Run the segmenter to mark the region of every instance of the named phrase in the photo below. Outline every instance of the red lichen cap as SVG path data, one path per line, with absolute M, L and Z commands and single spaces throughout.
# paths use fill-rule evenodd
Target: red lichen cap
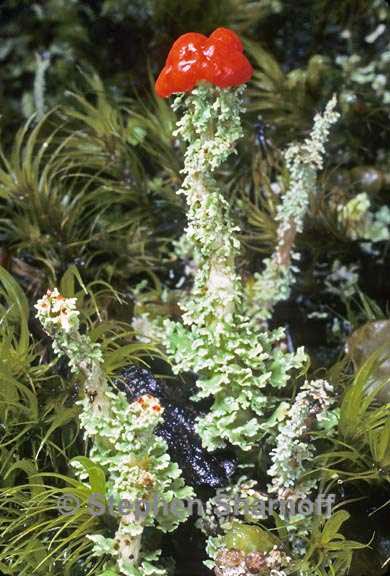
M 166 98 L 172 94 L 191 91 L 199 81 L 207 81 L 221 88 L 236 86 L 249 81 L 253 73 L 253 69 L 243 52 L 243 46 L 240 39 L 234 31 L 224 28 L 218 28 L 208 37 L 198 33 L 187 33 L 179 37 L 174 43 L 168 55 L 165 65 L 158 78 L 155 85 L 156 93 L 161 97 Z

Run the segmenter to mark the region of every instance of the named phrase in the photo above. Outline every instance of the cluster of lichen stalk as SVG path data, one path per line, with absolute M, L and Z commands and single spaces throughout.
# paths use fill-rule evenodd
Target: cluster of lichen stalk
M 178 123 L 176 134 L 188 143 L 183 170 L 185 177 L 179 193 L 185 195 L 188 207 L 188 223 L 185 235 L 197 267 L 192 291 L 182 304 L 183 313 L 182 322 L 165 321 L 163 342 L 176 372 L 191 371 L 196 372 L 198 392 L 194 399 L 212 397 L 210 412 L 198 420 L 197 429 L 204 445 L 211 450 L 231 444 L 245 451 L 253 449 L 279 411 L 281 441 L 271 455 L 273 464 L 268 472 L 273 481 L 269 491 L 277 490 L 279 498 L 308 497 L 316 482 L 302 481 L 313 453 L 301 439 L 309 430 L 304 424 L 312 410 L 317 409 L 312 425 L 319 423 L 331 404 L 331 387 L 323 380 L 308 382 L 294 405 L 281 416 L 278 391 L 287 385 L 292 368 L 299 369 L 306 360 L 302 348 L 291 354 L 280 345 L 284 335 L 283 329 L 269 330 L 265 322 L 272 314 L 273 305 L 288 297 L 296 268 L 292 264 L 300 257 L 295 252 L 295 237 L 301 232 L 310 197 L 316 191 L 316 173 L 322 167 L 325 145 L 332 125 L 338 117 L 335 97 L 329 102 L 323 115 L 317 114 L 311 135 L 303 144 L 290 146 L 286 153 L 286 163 L 291 180 L 277 211 L 277 244 L 273 256 L 266 260 L 264 270 L 255 276 L 254 297 L 250 298 L 236 269 L 240 246 L 235 226 L 229 213 L 229 205 L 215 179 L 215 171 L 235 149 L 236 140 L 242 135 L 240 120 L 243 89 L 223 90 L 201 85 L 185 98 L 179 97 L 173 106 L 179 110 L 185 101 L 184 113 Z M 215 561 L 219 556 L 216 550 L 224 546 L 218 538 L 214 543 L 212 537 L 209 546 Z M 297 550 L 302 541 L 293 529 L 291 539 Z M 297 458 L 298 467 L 290 465 Z
M 302 348 L 293 353 L 285 352 L 280 345 L 284 337 L 284 329 L 268 330 L 262 321 L 270 316 L 274 304 L 288 296 L 293 276 L 294 238 L 301 230 L 310 195 L 315 188 L 316 172 L 322 165 L 322 158 L 330 127 L 339 115 L 334 112 L 335 98 L 330 101 L 323 116 L 317 115 L 311 136 L 302 146 L 291 146 L 285 155 L 292 181 L 278 210 L 278 243 L 273 257 L 267 261 L 264 271 L 255 277 L 254 298 L 250 298 L 236 269 L 240 246 L 235 226 L 229 213 L 229 205 L 215 179 L 215 172 L 235 149 L 236 141 L 242 136 L 241 119 L 243 88 L 224 90 L 202 85 L 188 95 L 179 97 L 174 104 L 175 109 L 185 108 L 175 133 L 188 143 L 183 171 L 185 177 L 179 193 L 185 195 L 188 208 L 188 223 L 185 234 L 197 267 L 191 293 L 181 304 L 183 314 L 181 322 L 165 321 L 162 340 L 176 372 L 196 372 L 198 392 L 195 399 L 211 397 L 213 401 L 210 413 L 198 421 L 198 431 L 205 446 L 210 450 L 230 444 L 249 451 L 263 432 L 263 425 L 280 406 L 274 393 L 287 385 L 292 368 L 300 368 L 306 359 Z
M 87 439 L 93 440 L 89 455 L 92 465 L 99 467 L 106 477 L 105 493 L 93 495 L 102 504 L 111 497 L 129 503 L 129 508 L 121 514 L 114 537 L 110 538 L 99 533 L 88 535 L 93 544 L 93 555 L 108 557 L 107 564 L 111 575 L 118 574 L 125 576 L 162 576 L 166 571 L 155 565 L 160 553 L 158 549 L 147 553 L 141 547 L 144 527 L 156 525 L 162 531 L 172 531 L 188 516 L 183 508 L 173 515 L 167 515 L 164 506 L 174 498 L 183 499 L 193 496 L 192 489 L 185 486 L 179 467 L 169 459 L 166 442 L 153 433 L 161 420 L 163 411 L 158 399 L 150 395 L 143 395 L 130 404 L 124 393 L 109 387 L 103 368 L 103 358 L 100 346 L 92 341 L 88 334 L 81 334 L 75 298 L 64 298 L 56 289 L 48 292 L 36 305 L 38 317 L 44 329 L 53 339 L 55 353 L 68 356 L 71 371 L 84 376 L 84 397 L 79 403 L 81 407 L 80 422 Z M 82 481 L 88 481 L 88 470 L 75 461 L 76 472 Z M 143 502 L 154 502 L 153 508 L 140 515 Z
M 209 414 L 198 420 L 197 428 L 205 447 L 211 450 L 224 446 L 228 443 L 238 446 L 243 450 L 250 450 L 260 434 L 262 418 L 276 407 L 268 404 L 264 389 L 268 386 L 280 388 L 286 384 L 289 370 L 300 366 L 304 359 L 301 349 L 295 354 L 284 354 L 282 363 L 277 361 L 281 353 L 277 345 L 283 336 L 282 331 L 259 332 L 256 318 L 250 316 L 243 286 L 236 269 L 236 261 L 240 247 L 235 226 L 229 214 L 229 204 L 222 194 L 215 178 L 215 172 L 235 149 L 236 141 L 243 135 L 240 120 L 243 89 L 222 90 L 204 85 L 198 87 L 185 97 L 180 96 L 174 104 L 175 109 L 185 108 L 175 133 L 188 143 L 183 170 L 185 177 L 179 193 L 185 195 L 188 208 L 188 223 L 185 235 L 197 267 L 191 292 L 181 304 L 183 314 L 181 323 L 166 319 L 163 325 L 162 342 L 170 356 L 175 373 L 190 371 L 197 373 L 197 393 L 194 400 L 211 397 L 214 403 Z
M 192 289 L 181 305 L 183 314 L 180 322 L 170 320 L 158 321 L 161 342 L 168 354 L 175 372 L 191 371 L 197 374 L 197 392 L 195 400 L 211 396 L 212 402 L 209 414 L 198 420 L 197 428 L 205 447 L 211 450 L 231 444 L 245 451 L 252 449 L 280 406 L 277 391 L 286 387 L 292 369 L 301 367 L 306 358 L 302 348 L 293 353 L 287 352 L 279 345 L 284 336 L 283 329 L 269 331 L 264 320 L 270 316 L 274 304 L 288 295 L 292 279 L 295 235 L 301 231 L 309 197 L 315 187 L 316 170 L 321 168 L 324 149 L 330 126 L 336 121 L 335 99 L 329 103 L 323 116 L 317 115 L 311 136 L 303 145 L 291 147 L 286 155 L 291 183 L 278 210 L 278 243 L 274 255 L 266 262 L 264 271 L 256 276 L 256 298 L 249 298 L 235 266 L 240 247 L 235 226 L 229 213 L 229 205 L 215 179 L 215 172 L 235 149 L 236 141 L 243 135 L 240 121 L 243 88 L 224 90 L 201 84 L 189 94 L 179 96 L 174 103 L 175 110 L 185 110 L 178 122 L 176 135 L 188 143 L 185 155 L 184 180 L 179 193 L 185 195 L 188 208 L 188 222 L 185 234 L 197 266 Z M 74 299 L 65 299 L 56 292 L 47 294 L 37 305 L 39 318 L 47 332 L 53 337 L 56 353 L 68 355 L 72 369 L 85 374 L 85 397 L 81 404 L 81 424 L 93 443 L 89 458 L 106 472 L 109 489 L 132 500 L 158 493 L 185 497 L 191 495 L 191 489 L 185 487 L 177 465 L 170 461 L 165 443 L 154 435 L 154 430 L 162 415 L 158 401 L 150 397 L 128 404 L 125 394 L 109 389 L 103 370 L 101 350 L 85 335 L 80 335 L 78 315 Z M 142 556 L 141 543 L 144 526 L 156 524 L 163 530 L 173 530 L 186 515 L 172 519 L 147 517 L 140 522 L 130 513 L 121 517 L 114 539 L 92 534 L 95 554 L 103 554 L 114 560 L 119 574 L 136 576 L 165 573 L 153 564 L 159 553 Z M 296 415 L 294 408 L 286 410 L 282 431 L 292 444 L 277 447 L 273 454 L 273 466 L 270 471 L 274 487 L 294 489 L 300 478 L 292 477 L 287 465 L 295 444 L 289 433 L 289 414 L 293 420 Z M 319 390 L 323 410 L 329 405 L 326 386 L 317 382 L 304 394 L 310 399 L 311 390 Z M 148 457 L 148 470 L 141 468 L 144 457 Z

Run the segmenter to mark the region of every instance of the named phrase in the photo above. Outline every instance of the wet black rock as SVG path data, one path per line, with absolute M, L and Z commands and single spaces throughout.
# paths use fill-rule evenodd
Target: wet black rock
M 132 365 L 125 369 L 115 383 L 116 387 L 126 393 L 129 403 L 144 394 L 150 394 L 157 397 L 164 408 L 163 422 L 156 430 L 157 435 L 164 439 L 167 443 L 171 458 L 180 466 L 187 483 L 195 487 L 218 488 L 226 485 L 236 469 L 236 461 L 228 451 L 217 451 L 211 454 L 202 447 L 201 440 L 195 430 L 195 419 L 199 415 L 194 408 L 188 405 L 189 403 L 183 395 L 178 394 L 177 388 L 174 384 L 168 385 L 162 380 L 156 380 L 148 370 Z

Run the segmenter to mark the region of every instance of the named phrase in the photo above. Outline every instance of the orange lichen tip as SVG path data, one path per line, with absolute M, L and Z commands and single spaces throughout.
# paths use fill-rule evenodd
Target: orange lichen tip
M 221 88 L 227 88 L 248 82 L 252 76 L 254 70 L 243 52 L 243 46 L 240 39 L 234 31 L 224 28 L 218 28 L 208 37 L 198 33 L 187 33 L 179 37 L 174 43 L 170 50 L 164 67 L 156 81 L 155 88 L 157 94 L 161 97 L 166 98 L 173 94 L 191 91 L 200 81 L 206 81 Z

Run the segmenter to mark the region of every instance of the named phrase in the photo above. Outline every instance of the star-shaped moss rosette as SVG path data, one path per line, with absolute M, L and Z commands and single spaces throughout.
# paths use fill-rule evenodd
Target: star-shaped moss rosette
M 202 34 L 190 32 L 179 37 L 174 43 L 168 55 L 166 63 L 155 84 L 156 93 L 161 97 L 165 98 L 178 93 L 189 92 L 202 80 L 221 88 L 228 88 L 240 85 L 249 81 L 253 73 L 253 68 L 243 52 L 244 48 L 240 39 L 234 31 L 224 28 L 218 28 L 208 37 Z

